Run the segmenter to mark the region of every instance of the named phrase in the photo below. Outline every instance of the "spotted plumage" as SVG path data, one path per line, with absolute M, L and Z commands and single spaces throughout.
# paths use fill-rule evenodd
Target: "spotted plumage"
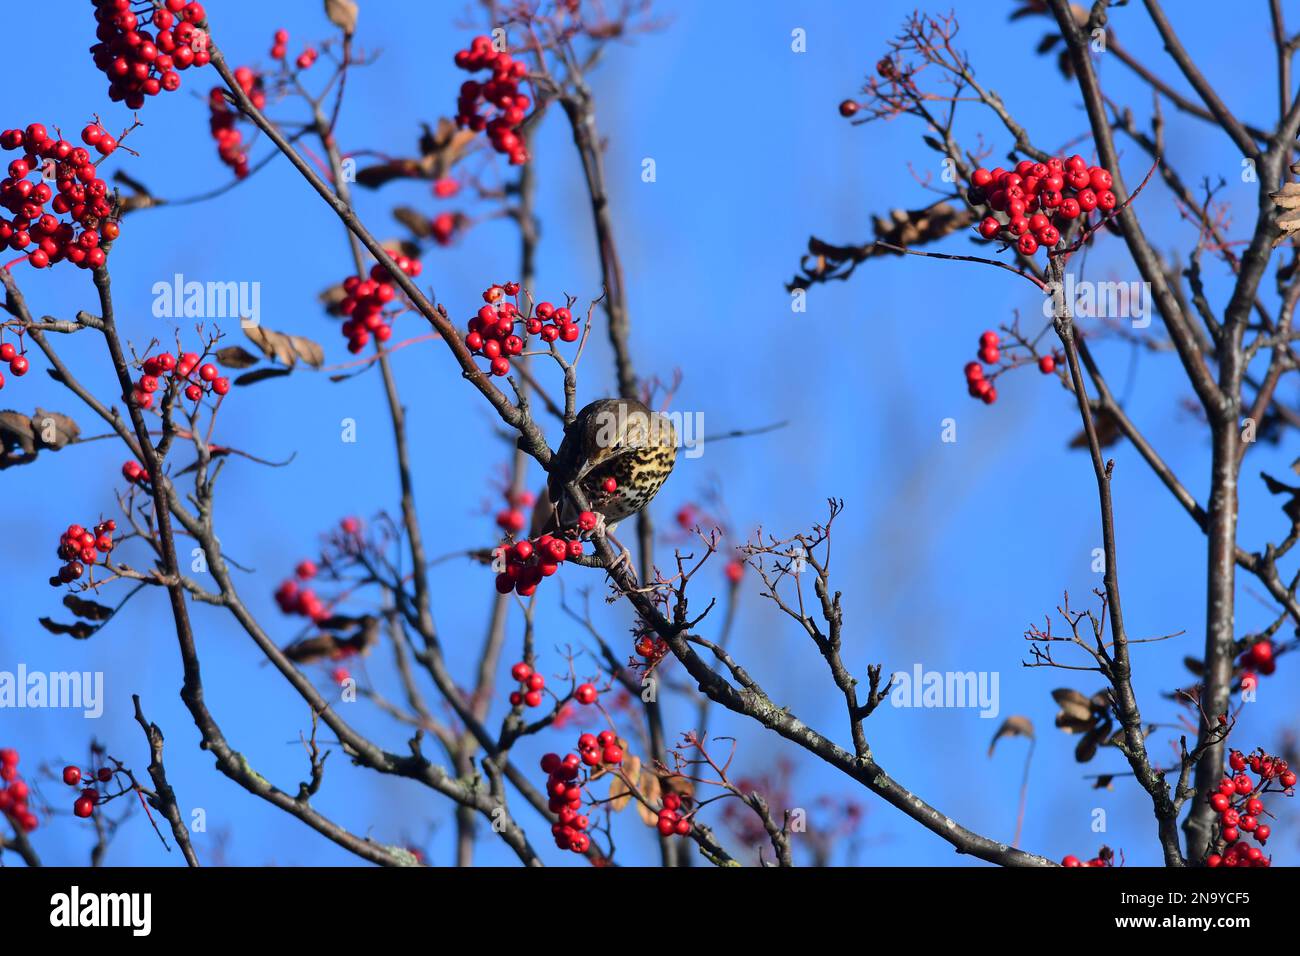
M 600 399 L 585 406 L 565 429 L 565 436 L 551 464 L 547 486 L 549 501 L 558 503 L 558 527 L 567 527 L 576 522 L 579 511 L 564 488 L 569 482 L 576 481 L 593 511 L 603 516 L 608 532 L 620 521 L 638 513 L 651 502 L 673 469 L 677 450 L 677 434 L 670 419 L 633 399 Z M 612 492 L 606 489 L 608 478 L 613 478 L 616 486 Z

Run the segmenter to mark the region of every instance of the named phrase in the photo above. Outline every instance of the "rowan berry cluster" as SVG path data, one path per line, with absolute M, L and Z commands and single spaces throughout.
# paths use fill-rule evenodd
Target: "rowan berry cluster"
M 95 807 L 100 801 L 100 793 L 92 784 L 96 779 L 101 783 L 107 783 L 113 779 L 113 771 L 107 767 L 101 767 L 96 771 L 85 771 L 84 778 L 90 785 L 82 788 L 73 805 L 73 812 L 79 819 L 91 816 Z M 71 787 L 81 786 L 83 780 L 83 771 L 75 765 L 67 765 L 62 772 L 63 783 Z
M 21 377 L 26 374 L 30 367 L 29 360 L 23 355 L 19 353 L 16 346 L 11 343 L 2 343 L 0 347 L 0 361 L 7 363 L 12 374 L 16 377 Z M 5 381 L 4 376 L 0 374 L 0 388 L 2 388 Z
M 155 394 L 166 385 L 161 379 L 169 378 L 174 385 L 181 387 L 186 398 L 192 401 L 199 401 L 208 390 L 219 396 L 225 396 L 230 390 L 230 380 L 220 375 L 217 366 L 211 363 L 201 363 L 201 358 L 197 353 L 185 352 L 178 356 L 165 352 L 145 359 L 142 365 L 142 374 L 135 384 L 132 394 L 132 400 L 143 409 L 152 408 Z
M 328 618 L 331 613 L 312 588 L 300 586 L 315 577 L 319 571 L 315 562 L 309 559 L 304 559 L 297 564 L 294 577 L 286 579 L 277 587 L 273 596 L 281 612 L 290 615 L 300 615 L 318 623 Z
M 597 735 L 585 733 L 578 738 L 577 746 L 582 762 L 588 766 L 594 767 L 602 765 L 617 765 L 623 762 L 624 752 L 615 733 L 611 730 L 606 730 Z
M 670 648 L 666 641 L 651 632 L 645 632 L 638 636 L 635 645 L 635 652 L 643 658 L 644 664 L 648 667 L 653 666 L 669 654 Z
M 1210 797 L 1210 804 L 1218 816 L 1209 853 L 1204 864 L 1210 867 L 1271 866 L 1271 858 L 1265 856 L 1261 848 L 1273 834 L 1271 826 L 1261 821 L 1266 812 L 1261 796 L 1265 792 L 1285 792 L 1288 796 L 1293 795 L 1297 777 L 1284 759 L 1257 750 L 1248 757 L 1234 749 L 1229 756 L 1230 773 L 1225 775 L 1215 792 Z M 1260 846 L 1253 846 L 1246 843 L 1242 834 L 1250 835 Z M 1251 772 L 1259 779 L 1252 779 Z
M 528 159 L 527 147 L 514 130 L 522 123 L 531 104 L 530 98 L 519 91 L 519 82 L 527 76 L 527 67 L 522 61 L 514 60 L 508 51 L 496 51 L 489 37 L 480 35 L 473 39 L 469 48 L 457 51 L 453 59 L 457 66 L 471 73 L 486 70 L 493 72 L 491 78 L 483 82 L 468 80 L 461 85 L 458 101 L 456 121 L 460 128 L 468 128 L 476 132 L 486 131 L 493 149 L 509 157 L 510 165 L 523 165 Z M 480 106 L 496 108 L 480 113 Z
M 197 26 L 205 21 L 206 13 L 201 3 L 167 0 L 163 8 L 140 14 L 133 12 L 131 0 L 94 0 L 98 42 L 90 48 L 95 65 L 110 81 L 108 95 L 113 102 L 124 102 L 129 109 L 141 109 L 147 96 L 154 96 L 163 91 L 175 91 L 181 84 L 180 71 L 207 64 L 210 59 L 206 33 Z M 143 28 L 151 24 L 156 34 Z
M 660 834 L 664 836 L 679 835 L 684 836 L 689 834 L 691 830 L 691 821 L 689 816 L 683 813 L 682 802 L 681 798 L 678 794 L 669 792 L 664 794 L 662 800 L 662 806 L 658 813 L 657 827 Z
M 509 700 L 512 707 L 517 707 L 523 705 L 530 707 L 538 707 L 542 701 L 542 691 L 545 686 L 545 678 L 528 664 L 522 661 L 513 665 L 511 672 L 512 678 L 520 684 L 519 689 L 510 693 Z
M 348 340 L 348 350 L 356 355 L 369 343 L 371 336 L 379 343 L 388 341 L 392 336 L 391 318 L 384 313 L 384 308 L 397 298 L 398 292 L 391 273 L 386 267 L 377 263 L 372 268 L 367 279 L 352 275 L 343 282 L 345 295 L 338 310 L 349 318 L 342 325 L 342 333 Z M 407 257 L 395 249 L 386 250 L 400 271 L 413 278 L 419 276 L 422 270 L 421 260 Z
M 35 122 L 24 129 L 9 129 L 0 134 L 0 149 L 25 151 L 23 156 L 8 163 L 6 179 L 0 180 L 0 204 L 15 216 L 11 222 L 0 215 L 0 242 L 21 253 L 34 244 L 27 261 L 37 269 L 65 259 L 87 270 L 104 265 L 107 256 L 102 244 L 115 240 L 120 232 L 108 198 L 108 186 L 100 177 L 88 149 L 51 136 L 44 125 Z M 83 128 L 81 140 L 104 157 L 116 150 L 118 141 L 95 123 Z M 72 221 L 61 221 L 58 216 L 69 213 Z M 36 175 L 36 183 L 27 177 Z M 51 212 L 44 210 L 48 202 Z
M 1266 639 L 1253 644 L 1240 656 L 1239 665 L 1266 676 L 1272 675 L 1276 669 L 1275 648 L 1271 640 Z
M 1111 211 L 1117 204 L 1111 172 L 1100 166 L 1089 166 L 1082 156 L 1076 154 L 1066 159 L 1055 156 L 1045 164 L 1026 159 L 1019 162 L 1013 170 L 979 168 L 972 174 L 968 197 L 971 205 L 987 207 L 989 213 L 977 227 L 985 239 L 1014 243 L 1021 254 L 1032 257 L 1041 247 L 1053 249 L 1076 220 L 1085 221 L 1094 210 Z
M 284 60 L 287 54 L 287 44 L 289 40 L 289 32 L 282 28 L 276 30 L 273 37 L 273 44 L 269 54 L 272 59 L 279 60 Z
M 1108 847 L 1104 846 L 1099 849 L 1097 856 L 1085 861 L 1073 855 L 1068 855 L 1062 859 L 1061 865 L 1068 868 L 1075 867 L 1103 868 L 1114 866 L 1114 852 Z
M 982 365 L 996 366 L 1002 361 L 1001 338 L 995 331 L 987 330 L 980 335 L 978 355 L 979 361 L 970 361 L 963 367 L 969 395 L 974 398 L 982 400 L 986 404 L 993 404 L 997 398 L 997 391 L 993 381 L 998 372 L 988 375 Z M 1055 354 L 1047 354 L 1038 358 L 1036 364 L 1041 373 L 1047 375 L 1054 373 L 1060 360 Z
M 562 561 L 580 557 L 584 550 L 582 540 L 568 539 L 545 533 L 534 540 L 522 540 L 510 545 L 501 545 L 497 553 L 504 561 L 504 569 L 497 574 L 494 584 L 499 594 L 507 594 L 513 591 L 524 598 L 533 595 L 541 580 L 554 574 Z M 588 512 L 579 517 L 579 526 L 583 524 L 584 516 L 591 515 L 590 521 L 594 528 L 595 516 Z
M 56 587 L 79 579 L 85 571 L 85 566 L 97 564 L 100 555 L 107 555 L 114 547 L 113 534 L 117 526 L 111 518 L 95 525 L 92 531 L 78 524 L 71 524 L 60 537 L 56 555 L 65 562 L 56 575 L 49 577 L 49 584 Z
M 580 329 L 568 306 L 556 306 L 546 301 L 537 304 L 531 315 L 521 312 L 517 303 L 520 287 L 515 281 L 489 287 L 483 294 L 485 304 L 467 324 L 466 346 L 473 352 L 489 359 L 491 374 L 504 377 L 510 370 L 510 357 L 521 355 L 526 344 L 526 336 L 537 335 L 547 344 L 558 340 L 568 343 L 579 339 Z M 525 337 L 515 332 L 516 323 L 522 323 Z M 517 301 L 509 301 L 512 295 Z
M 543 772 L 548 774 L 546 789 L 549 799 L 548 808 L 559 818 L 551 828 L 557 847 L 583 854 L 590 848 L 590 839 L 586 833 L 589 823 L 588 817 L 580 812 L 582 805 L 582 790 L 578 780 L 582 759 L 577 754 L 569 753 L 562 758 L 556 753 L 547 753 L 542 757 L 540 765 Z
M 236 126 L 242 114 L 233 108 L 226 98 L 225 87 L 216 86 L 211 89 L 208 100 L 210 113 L 209 122 L 210 132 L 218 147 L 218 155 L 222 162 L 232 169 L 237 179 L 246 178 L 250 171 L 248 154 L 244 147 L 243 134 Z M 252 104 L 259 110 L 264 108 L 266 99 L 261 75 L 247 67 L 238 67 L 234 73 L 235 79 Z
M 122 475 L 129 483 L 143 487 L 147 486 L 151 479 L 147 469 L 144 468 L 138 461 L 131 459 L 124 463 L 121 469 Z
M 489 359 L 492 375 L 503 376 L 510 372 L 510 357 L 520 355 L 524 348 L 524 340 L 514 332 L 515 325 L 521 318 L 517 304 L 505 297 L 519 295 L 519 286 L 514 281 L 501 285 L 493 285 L 482 293 L 485 304 L 467 324 L 466 346 L 473 352 Z
M 28 786 L 18 773 L 19 754 L 15 749 L 3 748 L 0 752 L 0 790 L 0 812 L 7 816 L 26 833 L 36 829 L 39 822 L 37 817 L 29 809 L 28 802 L 30 791 Z

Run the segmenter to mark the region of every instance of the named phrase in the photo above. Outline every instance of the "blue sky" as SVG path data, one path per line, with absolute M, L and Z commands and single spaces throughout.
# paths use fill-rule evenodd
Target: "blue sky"
M 999 673 L 1001 715 L 989 721 L 970 710 L 881 708 L 866 725 L 877 758 L 899 781 L 976 832 L 1011 839 L 1025 744 L 1015 739 L 986 754 L 1000 716 L 1024 713 L 1039 730 L 1022 846 L 1055 858 L 1111 844 L 1131 863 L 1159 862 L 1148 797 L 1121 778 L 1113 791 L 1091 791 L 1082 774 L 1127 769 L 1116 752 L 1077 766 L 1071 739 L 1052 729 L 1054 686 L 1100 689 L 1096 676 L 1025 669 L 1023 632 L 1070 592 L 1078 604 L 1101 582 L 1091 558 L 1100 541 L 1089 460 L 1065 445 L 1078 429 L 1077 409 L 1054 381 L 1030 371 L 1008 377 L 992 409 L 968 399 L 960 373 L 982 331 L 1041 308 L 1033 287 L 997 270 L 917 259 L 869 262 L 848 282 L 813 288 L 806 313 L 793 315 L 785 288 L 811 233 L 834 242 L 865 242 L 873 215 L 932 202 L 909 169 L 940 171 L 911 120 L 852 127 L 834 109 L 872 69 L 912 2 L 658 4 L 664 28 L 613 47 L 593 79 L 640 374 L 683 377 L 674 407 L 703 413 L 710 433 L 788 419 L 785 431 L 707 446 L 702 458 L 682 461 L 655 504 L 663 528 L 678 507 L 719 486 L 737 538 L 761 528 L 784 536 L 824 518 L 827 496 L 843 497 L 833 581 L 844 593 L 846 662 L 864 679 L 867 665 Z M 353 864 L 353 858 L 216 773 L 178 696 L 181 675 L 164 594 L 143 594 L 103 633 L 85 643 L 45 634 L 35 618 L 58 613 L 61 593 L 45 584 L 62 528 L 113 510 L 122 450 L 98 441 L 5 472 L 4 546 L 0 546 L 0 669 L 105 671 L 108 711 L 95 723 L 60 711 L 0 712 L 0 746 L 19 745 L 26 770 L 83 759 L 91 736 L 141 772 L 148 754 L 130 708 L 133 692 L 167 735 L 167 770 L 184 806 L 205 808 L 209 831 L 194 838 L 200 857 L 242 864 Z M 272 588 L 341 516 L 396 510 L 397 485 L 381 384 L 373 374 L 338 383 L 298 374 L 231 394 L 216 437 L 265 458 L 297 457 L 282 470 L 232 460 L 222 476 L 217 527 L 227 553 L 256 571 L 237 583 L 273 634 L 288 642 L 298 625 L 275 612 Z M 173 330 L 150 312 L 154 282 L 186 278 L 261 282 L 263 324 L 323 342 L 330 362 L 346 361 L 342 338 L 314 297 L 350 269 L 340 225 L 286 163 L 278 161 L 217 201 L 130 216 L 111 258 L 120 327 L 137 346 Z M 1113 448 L 1121 582 L 1130 635 L 1187 634 L 1134 651 L 1135 681 L 1146 720 L 1170 722 L 1176 711 L 1159 693 L 1184 678 L 1180 658 L 1199 653 L 1204 623 L 1204 539 L 1126 443 Z M 409 414 L 416 490 L 432 554 L 485 545 L 493 535 L 485 488 L 507 457 L 488 410 L 435 342 L 394 358 Z M 383 52 L 374 67 L 353 72 L 339 133 L 343 148 L 409 153 L 422 122 L 452 113 L 461 78 L 450 57 L 472 37 L 459 4 L 364 0 L 358 44 Z M 309 712 L 227 616 L 194 608 L 209 701 L 231 744 L 280 787 L 290 790 L 306 771 L 298 739 Z M 1040 146 L 1055 150 L 1088 132 L 1076 93 L 1034 49 L 1046 20 L 1004 21 L 1010 3 L 952 3 L 982 83 L 997 90 Z M 141 153 L 115 162 L 163 197 L 196 195 L 227 181 L 207 131 L 205 95 L 216 73 L 189 70 L 181 91 L 149 102 L 128 144 Z M 581 174 L 561 115 L 548 116 L 536 146 L 542 228 L 538 295 L 598 296 L 599 276 Z M 1171 356 L 1110 341 L 1094 346 L 1114 388 L 1184 483 L 1204 501 L 1210 453 L 1202 428 L 1180 404 L 1190 393 Z M 777 701 L 843 743 L 842 705 L 809 641 L 759 598 L 752 576 L 743 585 L 733 648 Z M 451 858 L 451 805 L 414 784 L 361 772 L 336 753 L 317 805 L 343 824 L 386 842 L 419 844 L 439 864 Z M 1235 11 L 1230 32 L 1170 5 L 1185 44 L 1241 118 L 1271 126 L 1276 109 L 1266 11 L 1254 4 Z M 64 80 L 0 92 L 0 125 L 81 125 L 97 110 L 111 128 L 129 122 L 84 52 L 93 31 L 88 15 L 48 38 Z M 516 276 L 518 243 L 508 223 L 492 220 L 426 257 L 422 280 L 462 323 L 487 284 Z M 329 33 L 318 2 L 208 4 L 216 38 L 232 63 L 265 64 L 273 30 L 288 27 L 292 49 Z M 434 611 L 457 674 L 470 675 L 493 592 L 483 569 L 449 560 L 432 577 Z M 1227 136 L 1167 109 L 1167 152 L 1187 182 L 1223 177 L 1245 234 L 1256 198 Z M 950 847 L 860 791 L 868 809 L 857 863 L 966 864 Z M 1256 446 L 1244 466 L 1243 545 L 1257 549 L 1286 530 L 1255 476 L 1261 468 L 1285 477 L 1293 449 Z M 1293 717 L 1294 668 L 1286 661 L 1243 715 L 1235 744 L 1275 748 Z M 89 276 L 64 267 L 40 275 L 16 271 L 36 314 L 66 316 L 95 304 Z M 33 358 L 33 373 L 0 391 L 5 408 L 66 410 L 91 434 L 101 431 Z M 379 236 L 399 235 L 390 208 L 456 209 L 413 184 L 358 194 L 357 208 Z M 1185 257 L 1195 238 L 1158 182 L 1141 197 L 1139 214 L 1161 250 Z M 754 725 L 715 713 L 712 730 L 738 737 L 737 769 L 758 774 L 794 749 Z M 49 863 L 82 863 L 93 839 L 88 824 L 63 817 L 38 831 L 35 844 Z M 140 815 L 118 832 L 110 864 L 176 865 Z M 1139 8 L 1112 11 L 1118 38 L 1183 90 Z M 537 641 L 552 666 L 584 639 L 543 587 Z M 848 780 L 800 757 L 792 787 L 796 806 L 855 792 Z M 112 394 L 102 341 L 83 334 L 56 343 L 84 381 Z M 1151 98 L 1111 56 L 1098 63 L 1107 92 L 1146 118 Z M 1083 267 L 1091 278 L 1137 279 L 1119 241 L 1102 237 Z M 598 335 L 584 364 L 583 400 L 614 390 L 609 352 Z M 1001 156 L 1010 142 L 991 115 L 967 105 L 957 131 L 970 144 L 980 132 Z M 346 716 L 391 749 L 402 750 L 408 733 L 359 703 Z M 1273 612 L 1245 580 L 1238 586 L 1238 633 L 1263 627 Z M 519 761 L 542 784 L 535 756 L 573 745 L 568 727 L 519 746 Z M 617 832 L 626 861 L 651 859 L 650 832 L 629 818 Z M 594 600 L 598 624 L 617 645 L 629 625 L 628 609 Z M 1208 295 L 1220 308 L 1229 294 L 1222 266 L 1208 265 Z M 1126 181 L 1139 182 L 1148 163 L 1121 139 Z M 669 734 L 691 727 L 693 704 L 668 704 Z M 479 860 L 507 864 L 513 857 L 485 837 Z M 566 567 L 566 585 L 599 588 L 597 575 Z M 520 809 L 538 847 L 550 844 L 542 821 Z M 357 442 L 339 442 L 341 419 L 356 419 Z M 45 781 L 43 796 L 70 805 L 63 785 Z M 943 419 L 957 420 L 958 442 L 940 442 Z M 1279 863 L 1293 859 L 1295 842 L 1273 841 Z M 721 562 L 699 582 L 722 593 Z M 1091 831 L 1096 807 L 1107 810 L 1107 833 Z M 793 29 L 806 30 L 807 52 L 791 51 Z M 655 160 L 656 182 L 641 181 L 643 159 Z M 370 671 L 381 683 L 392 676 L 378 656 Z M 409 317 L 398 337 L 425 331 Z M 1163 732 L 1152 750 L 1170 760 Z M 574 862 L 549 848 L 548 863 Z

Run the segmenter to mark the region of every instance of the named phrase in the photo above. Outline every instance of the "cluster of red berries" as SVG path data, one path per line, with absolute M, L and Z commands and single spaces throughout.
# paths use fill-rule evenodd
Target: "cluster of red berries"
M 1251 645 L 1242 655 L 1239 660 L 1240 666 L 1267 676 L 1272 675 L 1276 669 L 1275 647 L 1270 640 L 1265 639 Z
M 1068 868 L 1077 867 L 1102 868 L 1115 866 L 1113 852 L 1109 847 L 1104 846 L 1099 850 L 1098 855 L 1084 862 L 1074 855 L 1068 855 L 1061 860 L 1061 865 Z
M 7 363 L 12 374 L 17 377 L 25 376 L 30 366 L 29 361 L 24 355 L 20 354 L 15 346 L 11 343 L 1 343 L 0 348 L 0 361 Z M 5 380 L 3 375 L 0 375 L 0 389 L 4 384 Z
M 668 643 L 652 632 L 645 632 L 638 636 L 635 646 L 636 653 L 643 658 L 644 662 L 648 667 L 654 665 L 667 656 L 670 650 Z
M 300 581 L 304 583 L 315 577 L 318 572 L 317 564 L 309 559 L 304 559 L 295 567 L 295 577 L 284 580 L 276 589 L 273 596 L 281 612 L 290 615 L 301 615 L 317 623 L 327 619 L 331 612 L 311 588 L 300 586 Z
M 133 0 L 94 0 L 98 42 L 90 50 L 96 66 L 110 80 L 109 97 L 114 102 L 123 102 L 131 109 L 141 109 L 147 96 L 178 89 L 181 83 L 179 72 L 194 66 L 205 66 L 210 60 L 206 33 L 197 26 L 207 18 L 202 4 L 180 0 L 166 0 L 165 7 L 140 16 L 131 10 Z M 157 30 L 156 36 L 141 28 L 149 22 Z
M 122 475 L 129 483 L 143 487 L 147 486 L 151 479 L 147 469 L 142 466 L 137 460 L 131 459 L 124 463 L 121 469 Z
M 1217 833 L 1205 862 L 1208 867 L 1271 866 L 1271 859 L 1260 849 L 1272 835 L 1272 828 L 1260 820 L 1266 812 L 1260 794 L 1278 791 L 1271 786 L 1274 782 L 1289 795 L 1293 794 L 1297 778 L 1285 760 L 1257 751 L 1248 757 L 1233 749 L 1228 758 L 1232 773 L 1222 779 L 1217 790 L 1210 798 L 1210 804 L 1218 815 Z M 1242 838 L 1242 833 L 1251 835 L 1260 846 L 1250 846 Z M 1247 770 L 1258 776 L 1258 781 L 1252 780 Z
M 516 302 L 509 301 L 508 296 L 518 296 L 521 287 L 515 281 L 489 287 L 483 294 L 485 304 L 467 324 L 466 346 L 473 352 L 490 359 L 490 373 L 502 377 L 510 372 L 510 357 L 520 355 L 525 347 L 525 339 L 515 332 L 515 323 L 522 322 L 526 335 L 537 335 L 547 344 L 557 341 L 572 342 L 580 337 L 580 329 L 567 306 L 556 307 L 550 302 L 538 303 L 531 316 L 521 313 Z
M 978 225 L 979 232 L 986 239 L 1015 243 L 1019 252 L 1026 256 L 1033 256 L 1040 247 L 1054 248 L 1075 220 L 1085 220 L 1096 208 L 1108 213 L 1116 207 L 1117 199 L 1112 191 L 1113 175 L 1102 166 L 1089 166 L 1082 156 L 1076 154 L 1066 159 L 1055 157 L 1044 163 L 1022 159 L 1011 172 L 1000 167 L 991 171 L 982 167 L 972 174 L 968 198 L 973 206 L 986 206 L 992 211 Z M 1003 213 L 1003 218 L 995 217 L 992 212 Z
M 474 353 L 482 355 L 490 360 L 490 371 L 496 376 L 504 376 L 510 372 L 510 357 L 520 355 L 524 348 L 524 340 L 514 332 L 515 323 L 521 318 L 516 302 L 509 301 L 505 296 L 517 296 L 520 290 L 518 283 L 509 282 L 502 285 L 493 285 L 483 292 L 485 304 L 467 324 L 466 346 Z
M 489 37 L 480 35 L 473 39 L 469 48 L 457 52 L 454 57 L 455 65 L 469 72 L 492 70 L 492 77 L 486 81 L 467 80 L 462 84 L 459 95 L 456 120 L 459 127 L 477 132 L 486 130 L 490 143 L 496 151 L 508 156 L 511 165 L 523 165 L 528 159 L 526 147 L 514 130 L 523 122 L 531 102 L 528 96 L 519 92 L 519 83 L 527 74 L 526 65 L 521 61 L 514 60 L 508 51 L 495 51 Z M 496 106 L 495 116 L 479 112 L 480 104 Z
M 78 524 L 71 524 L 60 537 L 57 552 L 58 558 L 65 562 L 56 575 L 49 577 L 49 584 L 56 587 L 79 579 L 85 571 L 85 566 L 97 563 L 100 554 L 107 555 L 114 546 L 113 533 L 116 529 L 115 521 L 108 519 L 94 526 L 93 531 Z
M 670 836 L 674 834 L 684 836 L 689 834 L 691 829 L 691 821 L 688 815 L 683 814 L 681 797 L 675 793 L 670 792 L 663 795 L 661 808 L 658 813 L 657 829 L 662 836 Z
M 83 788 L 73 804 L 73 813 L 80 818 L 90 817 L 100 800 L 99 791 L 92 785 Z M 83 771 L 74 765 L 70 765 L 63 768 L 62 777 L 64 784 L 73 787 L 79 786 L 83 780 Z M 113 771 L 107 767 L 100 767 L 97 771 L 85 773 L 85 780 L 90 781 L 97 780 L 101 783 L 107 783 L 113 778 Z
M 243 134 L 236 126 L 242 114 L 234 109 L 226 99 L 224 87 L 216 86 L 211 89 L 208 100 L 210 113 L 209 124 L 210 132 L 218 147 L 218 155 L 222 162 L 233 170 L 237 179 L 246 178 L 250 171 L 248 154 L 244 148 Z M 247 67 L 238 67 L 234 73 L 235 79 L 254 106 L 260 111 L 265 105 L 265 94 L 261 75 Z
M 606 730 L 597 735 L 585 733 L 578 738 L 577 746 L 582 762 L 588 766 L 593 767 L 604 764 L 617 765 L 622 763 L 624 755 L 616 734 L 611 730 Z
M 505 569 L 497 574 L 494 584 L 499 594 L 508 594 L 512 590 L 522 597 L 532 596 L 541 580 L 554 574 L 561 562 L 582 556 L 584 550 L 582 540 L 557 537 L 545 532 L 534 541 L 525 539 L 510 545 L 502 545 L 501 550 L 505 559 Z M 585 516 L 590 515 L 591 528 L 595 526 L 595 516 L 588 512 L 584 512 L 579 521 L 581 527 Z
M 296 66 L 301 70 L 309 69 L 317 60 L 318 54 L 314 47 L 307 47 L 296 59 Z
M 356 355 L 368 344 L 372 335 L 378 343 L 387 342 L 392 334 L 390 319 L 384 315 L 384 307 L 396 299 L 398 293 L 391 272 L 381 264 L 376 263 L 371 269 L 368 280 L 350 275 L 343 283 L 345 295 L 338 310 L 349 318 L 342 324 L 342 333 L 348 340 L 348 351 Z M 412 278 L 419 276 L 422 270 L 421 260 L 407 257 L 396 250 L 386 250 L 401 271 Z
M 520 688 L 509 695 L 509 701 L 512 707 L 517 707 L 523 705 L 534 707 L 540 706 L 542 699 L 542 691 L 545 686 L 545 677 L 535 670 L 525 662 L 520 661 L 512 666 L 511 673 L 512 678 L 520 684 Z
M 981 364 L 995 366 L 1002 360 L 1000 336 L 994 331 L 987 330 L 981 334 L 979 342 L 978 361 L 968 362 L 963 368 L 970 396 L 981 400 L 986 404 L 993 404 L 997 398 L 997 390 L 993 383 L 993 377 L 987 377 L 984 369 Z M 1037 366 L 1040 372 L 1046 375 L 1054 373 L 1059 361 L 1055 355 L 1049 354 L 1038 357 Z
M 287 45 L 289 38 L 289 32 L 282 28 L 276 30 L 273 37 L 273 43 L 270 53 L 271 58 L 277 60 L 284 60 L 287 54 Z
M 581 854 L 586 852 L 590 846 L 590 839 L 586 833 L 589 823 L 588 817 L 580 812 L 582 805 L 582 791 L 578 780 L 582 759 L 576 754 L 570 753 L 562 758 L 556 753 L 547 753 L 542 757 L 540 765 L 543 772 L 548 774 L 546 789 L 549 799 L 548 807 L 559 818 L 552 828 L 552 833 L 558 847 Z
M 37 269 L 65 259 L 83 268 L 102 267 L 107 256 L 101 242 L 112 242 L 119 234 L 118 222 L 108 219 L 113 210 L 109 200 L 107 183 L 100 179 L 89 150 L 50 136 L 45 126 L 35 122 L 24 129 L 9 129 L 0 134 L 0 148 L 10 150 L 24 149 L 24 156 L 8 163 L 7 177 L 0 182 L 0 204 L 14 216 L 12 222 L 0 216 L 0 242 L 21 253 L 35 245 L 27 261 Z M 105 157 L 117 148 L 117 140 L 94 123 L 82 129 L 82 141 Z M 60 221 L 57 216 L 70 213 L 72 221 Z M 47 180 L 54 180 L 57 189 L 52 189 Z M 39 182 L 27 178 L 35 173 Z M 53 212 L 45 211 L 46 202 Z
M 19 754 L 15 749 L 5 748 L 0 750 L 0 783 L 5 785 L 0 787 L 0 812 L 8 817 L 25 832 L 31 832 L 37 828 L 39 820 L 28 808 L 29 787 L 18 774 L 17 767 L 19 760 Z
M 176 384 L 184 385 L 183 393 L 187 399 L 198 402 L 208 390 L 221 397 L 229 393 L 230 383 L 227 378 L 220 375 L 217 366 L 210 363 L 202 363 L 199 355 L 191 352 L 181 353 L 179 357 L 166 352 L 147 358 L 142 364 L 142 374 L 135 384 L 132 396 L 133 401 L 143 409 L 152 408 L 155 394 L 162 385 L 159 379 L 169 375 Z

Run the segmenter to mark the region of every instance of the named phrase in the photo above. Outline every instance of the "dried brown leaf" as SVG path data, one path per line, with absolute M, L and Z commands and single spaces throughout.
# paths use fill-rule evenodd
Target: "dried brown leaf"
M 355 32 L 359 11 L 358 4 L 353 0 L 325 0 L 325 12 L 330 21 L 341 28 L 347 36 L 352 36 Z
M 47 617 L 41 617 L 38 621 L 46 630 L 54 634 L 67 634 L 78 640 L 84 640 L 93 635 L 98 629 L 98 625 L 93 625 L 84 621 L 78 621 L 71 624 L 65 624 L 54 621 Z
M 240 346 L 236 345 L 220 349 L 215 352 L 215 358 L 223 367 L 231 369 L 243 369 L 252 367 L 259 362 L 258 358 Z
M 1077 691 L 1070 688 L 1058 688 L 1051 692 L 1053 698 L 1061 708 L 1060 715 L 1074 721 L 1086 720 L 1090 725 L 1095 722 L 1092 705 L 1088 697 Z
M 105 622 L 115 614 L 113 609 L 90 600 L 82 599 L 73 594 L 66 594 L 62 601 L 63 605 L 79 617 L 90 621 Z
M 266 356 L 291 369 L 299 359 L 313 368 L 320 368 L 324 363 L 324 355 L 323 348 L 312 340 L 299 336 L 279 332 L 260 326 L 251 326 L 244 329 L 246 335 Z
M 1000 738 L 1011 736 L 1024 736 L 1032 739 L 1035 735 L 1033 722 L 1027 717 L 1020 715 L 1011 715 L 1005 719 L 996 732 L 991 741 L 988 752 L 989 757 L 993 755 L 996 744 Z
M 650 804 L 656 805 L 661 802 L 662 795 L 658 777 L 648 769 L 643 767 L 640 772 L 638 786 L 641 793 Z M 635 805 L 639 817 L 648 826 L 656 826 L 658 822 L 658 816 L 656 811 L 651 809 L 638 800 Z

